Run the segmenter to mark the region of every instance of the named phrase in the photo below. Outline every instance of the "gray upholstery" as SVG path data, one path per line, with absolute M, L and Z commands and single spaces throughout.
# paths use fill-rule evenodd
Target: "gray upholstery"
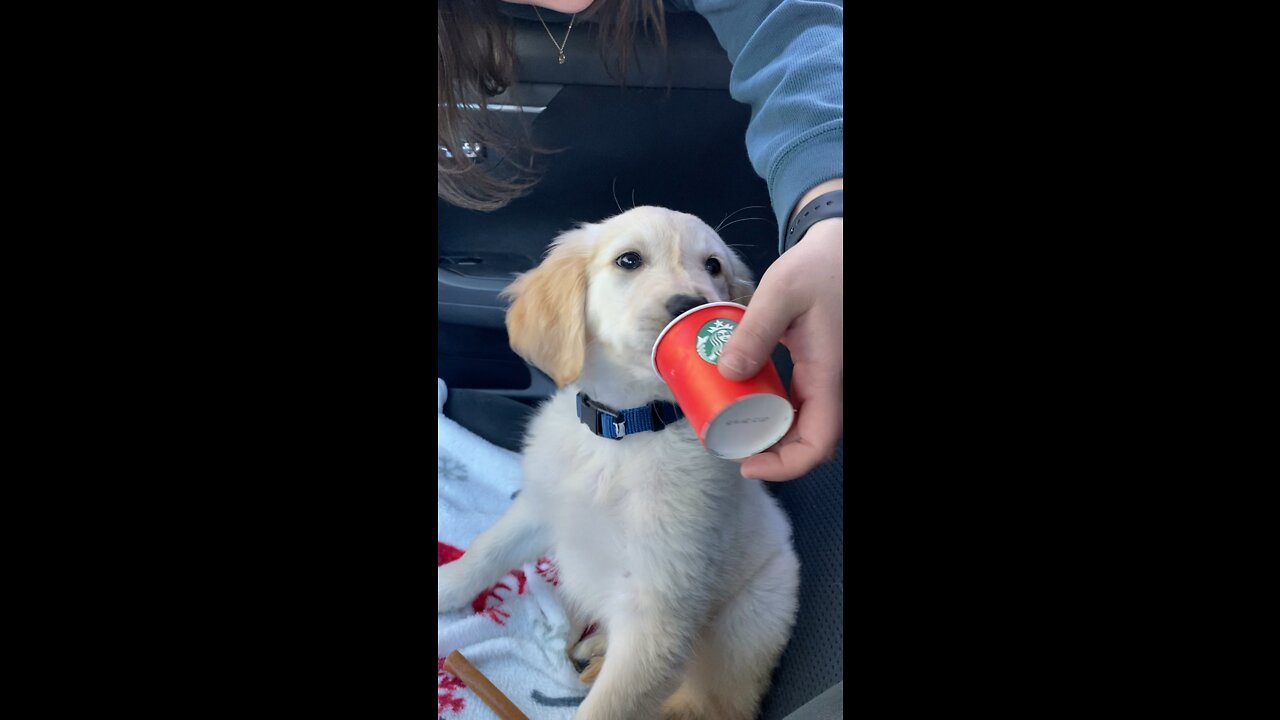
M 785 720 L 835 720 L 843 717 L 843 683 L 840 682 L 786 717 Z
M 499 395 L 471 390 L 450 388 L 443 411 L 445 415 L 490 443 L 514 452 L 521 452 L 525 429 L 535 408 Z
M 761 720 L 780 720 L 799 707 L 843 680 L 843 444 L 841 440 L 834 459 L 799 479 L 769 486 L 791 518 L 793 537 L 801 568 L 800 607 L 792 636 L 774 677 L 772 687 L 763 704 Z

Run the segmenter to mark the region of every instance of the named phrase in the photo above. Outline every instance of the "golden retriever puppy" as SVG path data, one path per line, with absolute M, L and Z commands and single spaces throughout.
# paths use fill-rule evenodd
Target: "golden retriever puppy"
M 705 301 L 747 301 L 753 286 L 745 266 L 708 225 L 690 215 L 654 207 L 638 207 L 597 224 L 585 225 L 559 236 L 543 263 L 510 285 L 507 324 L 513 349 L 555 380 L 560 390 L 541 406 L 529 427 L 523 454 L 524 486 L 505 516 L 478 536 L 462 558 L 438 568 L 438 611 L 460 608 L 511 568 L 549 552 L 558 560 L 561 591 L 578 621 L 570 634 L 571 655 L 580 662 L 596 658 L 584 676 L 595 682 L 575 716 L 581 720 L 660 718 L 752 719 L 793 626 L 797 605 L 798 567 L 787 518 L 759 481 L 742 479 L 734 462 L 717 458 L 703 448 L 687 420 L 679 419 L 657 430 L 602 437 L 579 418 L 578 393 L 616 412 L 674 398 L 649 363 L 654 339 L 674 316 Z M 583 624 L 596 621 L 601 631 L 578 644 Z

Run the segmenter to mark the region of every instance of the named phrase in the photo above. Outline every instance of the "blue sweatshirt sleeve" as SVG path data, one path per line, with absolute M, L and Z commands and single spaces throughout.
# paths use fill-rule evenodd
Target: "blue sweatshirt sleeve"
M 779 254 L 785 250 L 785 233 L 791 214 L 803 194 L 820 183 L 843 176 L 843 0 L 687 0 L 681 4 L 705 16 L 731 61 L 730 95 L 753 108 L 746 138 L 749 158 L 758 174 L 766 180 L 779 227 Z

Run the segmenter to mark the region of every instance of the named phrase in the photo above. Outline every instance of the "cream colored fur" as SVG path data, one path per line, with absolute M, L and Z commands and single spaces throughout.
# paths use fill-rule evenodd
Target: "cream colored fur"
M 599 674 L 576 716 L 581 720 L 664 718 L 746 720 L 753 717 L 793 625 L 797 605 L 798 561 L 791 546 L 789 521 L 759 481 L 743 480 L 735 463 L 710 456 L 685 420 L 658 432 L 637 433 L 617 441 L 597 437 L 577 420 L 574 396 L 580 390 L 613 408 L 635 407 L 656 399 L 674 400 L 649 365 L 651 344 L 671 317 L 664 304 L 672 295 L 701 295 L 709 300 L 747 301 L 752 287 L 746 268 L 710 227 L 693 216 L 653 207 L 641 207 L 561 235 L 543 264 L 512 283 L 508 328 L 513 348 L 564 386 L 542 406 L 530 424 L 523 454 L 524 487 L 507 513 L 493 527 L 478 536 L 461 559 L 438 568 L 438 611 L 460 608 L 511 568 L 549 551 L 558 560 L 562 591 L 577 619 L 569 641 L 572 647 L 586 622 L 598 621 L 601 631 L 577 646 L 573 654 L 581 660 L 604 653 L 588 672 Z M 614 260 L 627 251 L 639 252 L 645 264 L 631 272 L 618 267 Z M 724 272 L 713 278 L 703 267 L 710 256 L 719 258 Z

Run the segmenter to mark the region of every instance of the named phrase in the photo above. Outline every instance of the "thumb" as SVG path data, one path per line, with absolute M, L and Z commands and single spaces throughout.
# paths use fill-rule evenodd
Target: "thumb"
M 727 341 L 717 366 L 724 378 L 737 381 L 745 380 L 755 376 L 770 358 L 780 339 L 794 318 L 785 293 L 773 289 L 775 285 L 762 282 L 738 326 Z

